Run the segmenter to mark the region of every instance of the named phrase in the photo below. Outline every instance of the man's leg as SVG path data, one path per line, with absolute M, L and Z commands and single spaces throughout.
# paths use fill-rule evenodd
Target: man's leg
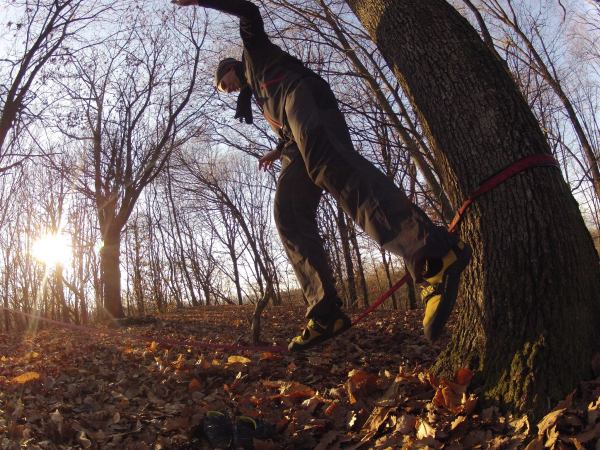
M 425 257 L 442 257 L 457 239 L 447 233 L 443 227 L 436 227 L 420 209 L 411 203 L 404 193 L 386 176 L 371 163 L 354 150 L 346 123 L 327 84 L 318 79 L 308 78 L 303 80 L 288 97 L 286 103 L 287 122 L 300 150 L 310 179 L 317 185 L 333 195 L 348 215 L 371 237 L 381 246 L 406 259 L 409 270 L 415 281 L 420 282 Z
M 314 184 L 308 176 L 304 163 L 297 147 L 294 145 L 284 149 L 282 156 L 283 164 L 276 191 L 274 207 L 275 222 L 284 248 L 297 277 L 302 290 L 309 303 L 306 317 L 313 320 L 311 325 L 305 334 L 291 344 L 291 349 L 307 348 L 329 337 L 327 328 L 327 324 L 331 319 L 340 320 L 345 330 L 351 321 L 340 311 L 341 302 L 336 291 L 330 266 L 317 226 L 316 213 L 323 190 Z
M 456 296 L 459 275 L 469 258 L 468 249 L 443 227 L 435 226 L 419 208 L 412 204 L 403 192 L 386 176 L 354 150 L 345 120 L 328 85 L 320 79 L 306 78 L 299 83 L 286 99 L 287 124 L 300 150 L 309 176 L 313 182 L 333 195 L 343 208 L 360 226 L 370 236 L 386 249 L 405 258 L 408 269 L 415 282 L 428 282 L 442 287 L 448 302 L 441 302 L 440 288 L 430 293 L 431 305 L 435 305 L 433 312 L 426 311 L 425 330 L 428 337 L 433 340 L 437 337 L 449 315 Z M 454 271 L 450 286 L 445 275 L 441 281 L 436 276 L 445 271 L 450 265 L 461 266 L 459 272 Z M 437 307 L 444 303 L 443 311 Z M 436 317 L 442 312 L 441 321 Z M 435 329 L 429 330 L 431 323 Z M 448 258 L 449 252 L 455 254 Z
M 331 308 L 338 308 L 336 291 L 331 269 L 322 242 L 317 225 L 316 214 L 319 202 L 322 195 L 322 189 L 314 184 L 307 175 L 304 164 L 297 147 L 294 145 L 285 149 L 282 156 L 283 165 L 278 181 L 274 205 L 274 212 L 275 222 L 284 248 L 303 292 L 310 306 L 307 313 L 307 318 L 316 315 L 326 315 L 331 312 Z

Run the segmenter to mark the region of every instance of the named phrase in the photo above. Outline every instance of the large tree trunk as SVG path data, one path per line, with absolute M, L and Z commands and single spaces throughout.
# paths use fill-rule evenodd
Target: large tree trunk
M 124 313 L 121 301 L 120 270 L 120 231 L 110 231 L 105 234 L 104 239 L 103 246 L 100 253 L 101 280 L 103 295 L 103 304 L 105 312 L 112 318 L 118 319 L 124 317 Z
M 458 303 L 458 325 L 450 345 L 441 356 L 437 368 L 451 369 L 467 365 L 478 370 L 486 397 L 496 399 L 514 409 L 540 413 L 575 387 L 579 381 L 591 375 L 590 364 L 593 351 L 598 348 L 600 315 L 600 273 L 598 257 L 577 205 L 557 168 L 538 167 L 512 178 L 482 197 L 471 208 L 461 226 L 461 235 L 473 248 L 473 261 L 463 275 L 462 297 Z M 456 206 L 476 188 L 479 182 L 524 156 L 549 152 L 549 148 L 533 115 L 504 67 L 491 53 L 468 22 L 443 0 L 347 0 L 381 50 L 412 102 L 438 160 L 445 188 Z

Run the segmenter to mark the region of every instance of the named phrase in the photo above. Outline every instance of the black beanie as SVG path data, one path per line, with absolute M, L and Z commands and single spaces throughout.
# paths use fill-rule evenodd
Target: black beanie
M 248 124 L 253 124 L 253 118 L 251 106 L 251 100 L 252 92 L 245 80 L 245 76 L 243 70 L 242 63 L 234 58 L 225 58 L 219 62 L 215 75 L 215 86 L 218 88 L 219 83 L 224 75 L 233 67 L 242 85 L 237 101 L 235 118 Z
M 224 75 L 229 71 L 231 67 L 240 66 L 241 68 L 241 62 L 233 58 L 226 58 L 221 60 L 218 65 L 215 74 L 215 86 L 218 87 L 219 83 Z

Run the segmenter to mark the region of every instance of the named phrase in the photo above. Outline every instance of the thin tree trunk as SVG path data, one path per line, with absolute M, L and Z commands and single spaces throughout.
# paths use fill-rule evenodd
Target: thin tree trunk
M 390 261 L 386 254 L 386 250 L 380 248 L 382 259 L 386 276 L 387 284 L 387 288 L 390 289 L 393 285 L 390 267 Z M 397 299 L 396 292 L 393 292 L 392 297 L 393 310 L 398 310 L 398 303 Z
M 235 254 L 235 248 L 231 245 L 229 252 L 231 258 L 232 264 L 233 276 L 238 304 L 241 305 L 243 304 L 243 300 L 239 270 L 238 260 Z
M 141 270 L 142 262 L 140 249 L 141 243 L 139 237 L 139 231 L 137 222 L 133 224 L 134 244 L 134 256 L 133 279 L 133 293 L 137 307 L 138 315 L 143 316 L 145 315 L 145 303 Z
M 357 297 L 356 282 L 354 270 L 354 265 L 350 248 L 349 231 L 347 222 L 343 210 L 337 205 L 337 223 L 340 234 L 340 238 L 343 254 L 346 271 L 348 293 L 349 297 L 349 308 L 355 308 L 357 303 Z
M 363 306 L 366 307 L 369 305 L 369 297 L 367 284 L 361 255 L 356 233 L 354 226 L 350 225 L 349 228 L 349 237 L 355 252 L 356 259 L 357 263 L 357 272 L 359 280 L 360 288 L 362 294 L 363 300 Z
M 61 265 L 55 267 L 53 276 L 54 280 L 54 285 L 55 291 L 56 301 L 60 309 L 60 317 L 62 321 L 69 322 L 69 311 L 66 302 L 64 290 L 63 275 L 63 269 Z
M 417 298 L 415 285 L 413 281 L 409 280 L 406 285 L 407 295 L 407 306 L 409 310 L 412 310 L 417 308 Z

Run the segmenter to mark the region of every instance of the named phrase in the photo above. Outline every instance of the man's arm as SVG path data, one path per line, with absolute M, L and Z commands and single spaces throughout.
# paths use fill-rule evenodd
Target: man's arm
M 283 149 L 286 145 L 287 141 L 283 139 L 279 139 L 278 143 L 275 149 L 272 150 L 263 155 L 259 160 L 259 168 L 265 171 L 271 168 L 276 160 L 280 159 L 282 154 Z
M 240 18 L 240 32 L 243 42 L 247 46 L 268 42 L 268 37 L 265 32 L 262 18 L 258 6 L 247 0 L 172 0 L 172 3 L 182 6 L 196 5 L 220 11 L 229 14 L 234 15 Z

